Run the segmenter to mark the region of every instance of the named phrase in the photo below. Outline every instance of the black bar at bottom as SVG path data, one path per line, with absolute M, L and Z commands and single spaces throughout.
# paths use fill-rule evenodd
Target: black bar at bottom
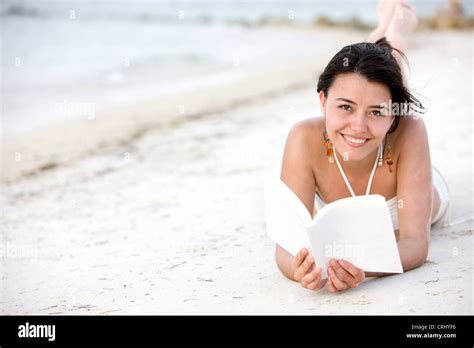
M 473 316 L 2 316 L 0 320 L 0 344 L 2 348 L 17 345 L 23 345 L 92 344 L 161 344 L 214 344 L 237 343 L 280 344 L 316 343 L 335 344 L 379 344 L 448 345 L 464 345 L 473 347 Z

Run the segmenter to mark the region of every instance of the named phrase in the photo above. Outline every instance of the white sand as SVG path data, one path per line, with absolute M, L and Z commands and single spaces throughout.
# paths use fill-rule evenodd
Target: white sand
M 438 33 L 424 32 L 414 36 L 409 56 L 413 72 L 413 85 L 419 90 L 429 81 L 422 93 L 432 101 L 425 119 L 428 126 L 433 163 L 444 173 L 451 190 L 454 221 L 465 221 L 433 232 L 428 260 L 424 266 L 404 274 L 366 281 L 359 288 L 335 295 L 325 290 L 312 292 L 285 278 L 276 268 L 273 243 L 265 236 L 262 178 L 265 171 L 278 165 L 289 128 L 296 120 L 321 114 L 315 92 L 315 80 L 301 75 L 291 77 L 299 87 L 283 88 L 284 84 L 276 85 L 273 94 L 253 98 L 220 112 L 205 112 L 191 119 L 185 117 L 133 134 L 147 124 L 146 120 L 127 132 L 121 127 L 122 144 L 112 141 L 110 146 L 96 147 L 100 131 L 90 147 L 67 160 L 59 156 L 57 167 L 29 177 L 19 176 L 35 167 L 30 163 L 19 169 L 11 162 L 6 164 L 1 235 L 3 246 L 2 270 L 1 313 L 14 314 L 273 314 L 447 314 L 472 313 L 472 211 L 472 46 L 469 33 Z M 29 147 L 29 155 L 49 141 L 38 137 Z M 13 141 L 4 146 L 4 155 L 11 155 Z M 57 147 L 68 156 L 71 144 Z M 12 257 L 15 250 L 27 253 L 26 257 Z M 346 43 L 339 35 L 330 45 Z M 205 102 L 213 105 L 218 100 L 208 97 Z M 146 106 L 141 106 L 144 115 L 150 113 Z M 58 137 L 58 129 L 47 134 Z M 22 139 L 22 146 L 28 146 L 28 141 Z M 79 127 L 74 139 L 84 129 Z

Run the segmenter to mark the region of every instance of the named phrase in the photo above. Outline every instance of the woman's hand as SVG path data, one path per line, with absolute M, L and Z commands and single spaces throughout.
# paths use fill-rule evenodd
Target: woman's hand
M 329 263 L 328 272 L 328 287 L 331 292 L 338 292 L 343 291 L 347 289 L 356 287 L 365 280 L 365 273 L 363 270 L 356 267 L 349 262 L 344 260 L 336 260 L 332 259 Z
M 316 267 L 313 256 L 309 252 L 305 247 L 292 259 L 292 268 L 294 272 L 293 276 L 294 280 L 300 282 L 302 286 L 311 290 L 315 290 L 320 289 L 325 285 L 325 281 L 321 281 L 321 274 L 322 270 L 321 267 Z

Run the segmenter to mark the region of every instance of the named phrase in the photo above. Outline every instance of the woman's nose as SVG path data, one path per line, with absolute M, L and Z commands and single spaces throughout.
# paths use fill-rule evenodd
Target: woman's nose
M 351 124 L 351 128 L 356 132 L 358 133 L 365 132 L 367 128 L 366 120 L 366 116 L 364 112 L 360 111 L 354 113 Z

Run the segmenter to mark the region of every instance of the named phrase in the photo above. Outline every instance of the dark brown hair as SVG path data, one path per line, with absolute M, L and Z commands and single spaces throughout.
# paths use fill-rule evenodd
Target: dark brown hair
M 403 105 L 407 108 L 402 110 L 401 116 L 409 115 L 411 112 L 420 113 L 424 113 L 424 108 L 418 99 L 415 98 L 404 85 L 402 72 L 400 66 L 391 51 L 395 51 L 408 63 L 406 56 L 402 52 L 395 48 L 384 37 L 373 43 L 363 42 L 350 45 L 344 47 L 333 57 L 319 77 L 317 88 L 318 94 L 321 90 L 327 98 L 329 89 L 338 74 L 357 73 L 364 77 L 369 81 L 383 84 L 390 90 L 392 102 L 398 105 Z M 395 117 L 395 120 L 387 133 L 392 133 L 397 129 L 400 117 Z

